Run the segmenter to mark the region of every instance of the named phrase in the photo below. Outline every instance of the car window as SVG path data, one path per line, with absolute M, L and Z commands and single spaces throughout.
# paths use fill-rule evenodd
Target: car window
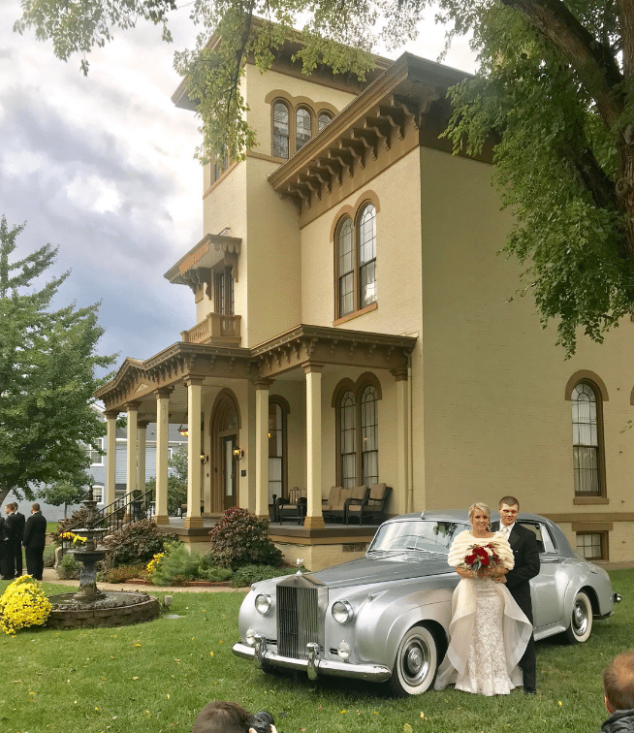
M 548 528 L 544 524 L 525 521 L 520 521 L 520 525 L 534 532 L 535 533 L 540 554 L 547 553 L 555 553 L 556 549 Z
M 465 530 L 467 526 L 461 523 L 428 521 L 412 521 L 389 523 L 381 526 L 367 551 L 369 552 L 400 552 L 405 551 L 438 552 L 446 555 L 456 535 Z

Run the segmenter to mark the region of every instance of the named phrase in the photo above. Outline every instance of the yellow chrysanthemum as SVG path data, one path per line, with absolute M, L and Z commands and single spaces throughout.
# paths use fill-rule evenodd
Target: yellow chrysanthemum
M 17 579 L 8 586 L 0 599 L 0 630 L 13 636 L 17 630 L 33 626 L 40 626 L 46 623 L 52 607 L 44 593 L 40 583 L 28 574 Z

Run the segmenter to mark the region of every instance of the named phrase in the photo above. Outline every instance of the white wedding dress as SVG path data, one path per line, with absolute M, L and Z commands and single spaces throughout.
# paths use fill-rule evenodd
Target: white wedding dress
M 512 597 L 505 585 L 489 579 L 461 579 L 454 592 L 452 604 L 452 620 L 449 627 L 450 644 L 445 658 L 438 671 L 434 689 L 440 690 L 452 684 L 459 690 L 487 696 L 507 694 L 516 687 L 522 686 L 522 671 L 518 665 L 532 632 L 532 625 Z M 456 538 L 449 552 L 448 562 L 452 567 L 464 566 L 464 558 L 473 544 L 483 545 L 494 543 L 502 565 L 511 570 L 514 563 L 513 554 L 506 538 L 498 532 L 492 538 L 478 538 L 466 530 Z

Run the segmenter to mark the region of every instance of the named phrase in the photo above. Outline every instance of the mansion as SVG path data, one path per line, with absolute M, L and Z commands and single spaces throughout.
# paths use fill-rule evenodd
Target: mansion
M 567 361 L 552 327 L 543 331 L 530 297 L 510 299 L 520 287 L 518 263 L 498 255 L 513 224 L 491 183 L 491 149 L 476 158 L 452 154 L 449 141 L 439 138 L 451 114 L 445 90 L 465 78 L 465 73 L 405 53 L 395 63 L 375 56 L 375 67 L 364 82 L 320 68 L 306 77 L 292 58 L 295 49 L 289 41 L 265 74 L 249 63 L 241 86 L 258 145 L 240 162 L 218 160 L 204 168 L 202 238 L 164 275 L 172 284 L 190 287 L 197 317 L 179 336 L 165 334 L 166 348 L 145 361 L 127 357 L 115 377 L 95 394 L 106 406 L 108 454 L 116 451 L 116 417 L 128 414 L 127 491 L 137 488 L 138 427 L 156 421 L 157 523 L 167 524 L 168 425 L 188 425 L 188 502 L 182 537 L 202 544 L 206 538 L 205 519 L 236 505 L 266 517 L 274 500 L 298 487 L 307 497 L 304 523 L 272 524 L 268 533 L 288 557 L 314 570 L 362 554 L 375 527 L 325 523 L 321 504 L 332 486 L 351 487 L 384 483 L 391 488 L 388 515 L 467 506 L 479 499 L 494 508 L 502 494 L 516 494 L 524 510 L 543 514 L 558 522 L 574 546 L 589 559 L 618 561 L 634 558 L 634 432 L 625 428 L 634 415 L 634 323 L 626 321 L 599 345 L 580 337 L 577 354 Z M 172 98 L 178 107 L 194 110 L 182 84 Z M 115 499 L 114 468 L 105 479 L 105 504 Z

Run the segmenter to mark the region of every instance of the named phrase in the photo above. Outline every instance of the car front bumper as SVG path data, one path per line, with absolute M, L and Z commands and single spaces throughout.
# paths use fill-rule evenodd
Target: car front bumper
M 232 649 L 233 653 L 239 657 L 252 660 L 257 668 L 269 667 L 299 671 L 305 672 L 311 680 L 315 680 L 321 675 L 358 679 L 379 683 L 387 681 L 393 675 L 389 667 L 376 664 L 355 664 L 341 661 L 325 660 L 320 658 L 317 644 L 307 644 L 307 659 L 299 659 L 281 656 L 268 649 L 266 641 L 262 636 L 256 636 L 254 646 L 236 642 Z

